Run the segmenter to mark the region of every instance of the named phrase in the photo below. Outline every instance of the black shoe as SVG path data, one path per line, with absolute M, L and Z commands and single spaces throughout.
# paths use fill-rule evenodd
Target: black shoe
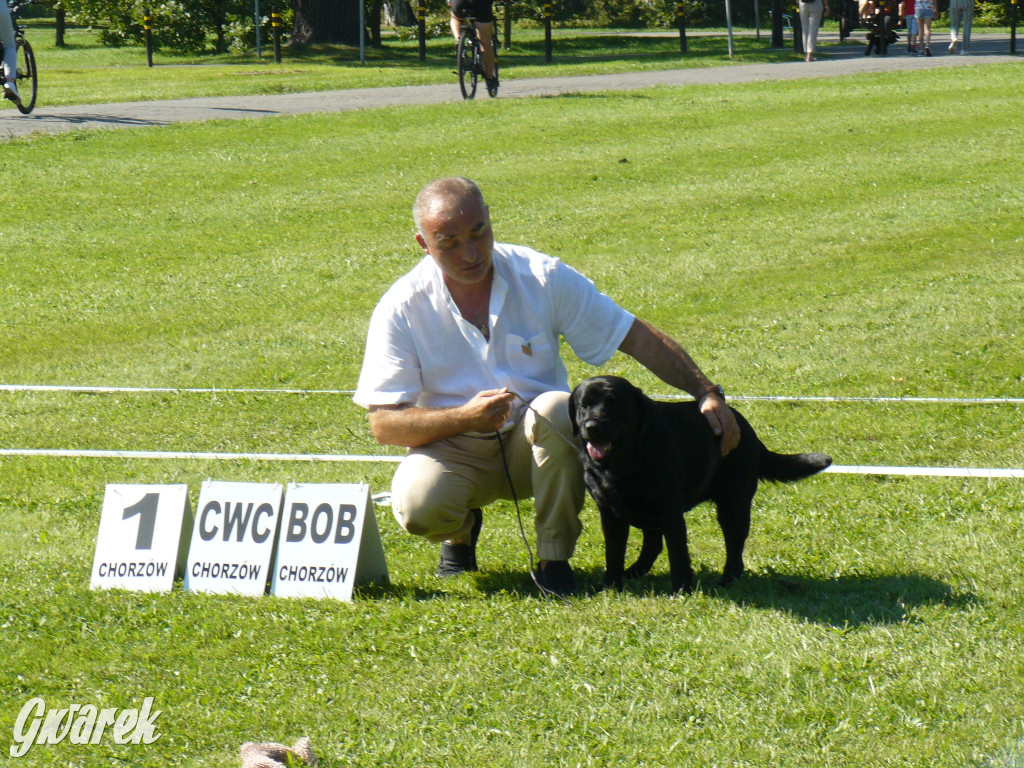
M 542 561 L 536 574 L 537 582 L 544 592 L 560 596 L 568 596 L 576 594 L 579 590 L 579 585 L 572 569 L 567 561 Z
M 497 77 L 493 78 L 486 78 L 486 85 L 488 93 L 491 98 L 496 97 L 498 92 L 499 82 Z
M 467 572 L 475 572 L 479 570 L 477 564 L 475 553 L 475 549 L 482 526 L 482 510 L 477 508 L 469 511 L 474 515 L 474 524 L 471 530 L 471 544 L 467 545 L 444 542 L 441 547 L 440 562 L 436 573 L 438 577 L 447 578 Z

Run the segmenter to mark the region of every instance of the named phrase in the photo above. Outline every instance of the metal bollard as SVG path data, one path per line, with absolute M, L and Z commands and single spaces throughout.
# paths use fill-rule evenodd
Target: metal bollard
M 274 59 L 275 63 L 281 63 L 281 47 L 280 40 L 282 24 L 281 16 L 278 10 L 274 9 L 271 13 L 273 39 Z
M 545 33 L 545 62 L 550 63 L 552 60 L 551 20 L 552 16 L 551 10 L 552 6 L 551 3 L 544 3 L 543 10 Z
M 1016 36 L 1018 7 L 1018 0 L 1011 0 L 1010 34 L 1010 54 L 1016 53 Z
M 687 53 L 686 25 L 685 24 L 685 5 L 681 2 L 677 2 L 676 7 L 676 14 L 680 40 L 680 53 L 683 54 Z
M 144 10 L 144 25 L 145 45 L 147 61 L 147 66 L 152 68 L 153 64 L 152 45 L 151 22 L 150 10 L 148 8 Z
M 507 51 L 511 50 L 512 20 L 512 16 L 510 10 L 510 3 L 507 2 L 503 4 L 503 50 Z
M 792 16 L 793 40 L 793 47 L 795 52 L 799 54 L 804 54 L 805 52 L 803 44 L 802 25 L 799 12 L 799 7 L 795 5 Z
M 419 61 L 426 61 L 426 36 L 425 23 L 426 9 L 425 5 L 422 1 L 417 7 L 417 21 L 418 31 L 419 53 Z

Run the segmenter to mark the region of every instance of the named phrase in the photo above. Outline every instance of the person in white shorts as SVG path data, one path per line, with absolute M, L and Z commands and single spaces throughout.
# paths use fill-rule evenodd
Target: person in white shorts
M 935 4 L 934 0 L 915 0 L 915 16 L 918 24 L 919 32 L 919 40 L 925 56 L 931 56 L 930 43 L 931 35 L 932 21 L 935 15 Z
M 379 443 L 409 448 L 392 481 L 392 508 L 397 520 L 408 532 L 442 544 L 438 576 L 477 570 L 476 545 L 482 522 L 481 507 L 497 499 L 534 497 L 540 586 L 557 594 L 573 594 L 579 586 L 569 563 L 582 528 L 579 517 L 584 501 L 582 471 L 568 416 L 568 374 L 559 352 L 562 338 L 582 360 L 600 367 L 619 349 L 632 356 L 667 383 L 695 395 L 725 454 L 739 443 L 738 427 L 719 386 L 713 385 L 681 347 L 658 329 L 628 313 L 565 263 L 525 247 L 494 243 L 488 207 L 478 186 L 468 179 L 455 177 L 435 181 L 422 188 L 415 202 L 416 239 L 426 256 L 386 292 L 371 316 L 362 368 L 354 400 L 369 411 L 370 428 Z

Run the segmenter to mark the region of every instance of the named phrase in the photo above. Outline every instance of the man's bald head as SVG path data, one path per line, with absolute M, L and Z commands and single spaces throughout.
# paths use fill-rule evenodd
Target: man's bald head
M 486 211 L 486 207 L 482 192 L 476 183 L 465 177 L 447 177 L 430 182 L 419 191 L 413 206 L 413 214 L 417 232 L 423 234 L 422 222 L 427 217 L 436 214 L 452 217 L 458 215 L 462 207 L 462 202 L 468 197 L 476 198 Z

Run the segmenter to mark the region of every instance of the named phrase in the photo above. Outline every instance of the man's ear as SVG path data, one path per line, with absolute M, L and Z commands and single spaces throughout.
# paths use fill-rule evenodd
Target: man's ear
M 425 239 L 421 233 L 417 232 L 415 235 L 416 242 L 418 243 L 425 252 L 429 253 L 428 245 Z

